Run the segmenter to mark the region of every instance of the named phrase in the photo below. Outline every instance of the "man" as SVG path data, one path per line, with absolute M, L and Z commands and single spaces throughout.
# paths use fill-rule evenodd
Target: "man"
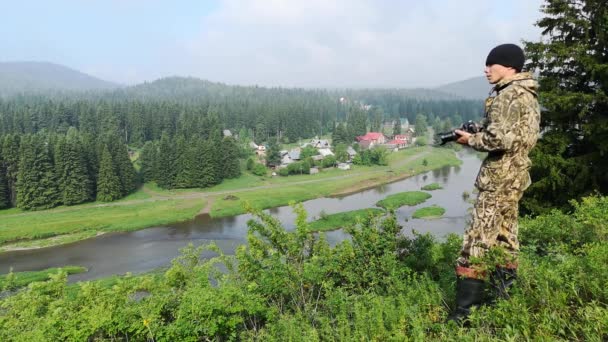
M 531 183 L 529 173 L 531 162 L 527 155 L 535 144 L 539 134 L 540 108 L 537 98 L 537 83 L 530 72 L 521 72 L 525 61 L 524 53 L 519 46 L 512 44 L 503 44 L 492 49 L 486 59 L 485 75 L 490 84 L 495 84 L 492 93 L 497 94 L 486 101 L 485 116 L 482 129 L 479 133 L 471 134 L 461 130 L 454 131 L 459 135 L 457 142 L 488 154 L 482 164 L 476 180 L 475 185 L 479 192 L 473 213 L 472 223 L 465 232 L 461 255 L 457 262 L 456 310 L 450 315 L 451 320 L 461 321 L 469 315 L 471 307 L 483 304 L 487 277 L 486 270 L 491 272 L 489 278 L 498 295 L 504 298 L 508 297 L 507 290 L 516 277 L 517 255 L 519 249 L 517 220 L 518 216 L 518 203 L 524 191 Z M 485 265 L 481 259 L 489 249 L 496 248 L 506 252 L 506 258 L 498 265 Z

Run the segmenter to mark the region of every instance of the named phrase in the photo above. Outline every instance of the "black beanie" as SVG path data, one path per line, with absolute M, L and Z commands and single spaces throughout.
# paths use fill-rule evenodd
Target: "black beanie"
M 487 57 L 486 62 L 486 66 L 495 64 L 499 64 L 508 67 L 512 67 L 519 72 L 521 71 L 525 62 L 525 58 L 523 50 L 518 46 L 514 44 L 503 44 L 497 46 L 491 50 Z

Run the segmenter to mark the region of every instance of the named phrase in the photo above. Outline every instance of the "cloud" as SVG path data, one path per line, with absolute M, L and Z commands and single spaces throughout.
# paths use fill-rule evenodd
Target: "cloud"
M 536 40 L 540 36 L 533 24 L 539 17 L 540 0 L 515 0 L 501 6 L 486 0 L 463 0 L 458 2 L 443 0 L 411 1 L 373 0 L 308 0 L 304 1 L 268 0 L 223 0 L 215 11 L 201 19 L 200 32 L 191 38 L 177 42 L 177 47 L 164 55 L 162 73 L 189 75 L 234 84 L 256 84 L 272 86 L 335 87 L 399 87 L 431 86 L 481 75 L 487 52 L 495 45 L 506 42 L 519 42 L 523 39 Z

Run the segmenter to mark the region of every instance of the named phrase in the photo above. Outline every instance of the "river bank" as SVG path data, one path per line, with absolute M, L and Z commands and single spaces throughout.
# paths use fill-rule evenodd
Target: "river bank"
M 113 203 L 94 203 L 34 212 L 27 212 L 11 209 L 0 212 L 0 251 L 5 252 L 12 250 L 34 249 L 76 242 L 109 232 L 133 231 L 149 227 L 190 220 L 201 213 L 207 213 L 214 218 L 232 216 L 245 213 L 244 204 L 248 203 L 256 208 L 265 209 L 286 205 L 291 201 L 299 202 L 322 197 L 340 196 L 402 179 L 424 172 L 462 163 L 452 150 L 429 148 L 413 148 L 390 154 L 388 166 L 364 167 L 357 166 L 351 171 L 327 170 L 318 175 L 310 175 L 283 177 L 256 177 L 248 174 L 208 189 L 162 190 L 148 184 L 124 200 Z

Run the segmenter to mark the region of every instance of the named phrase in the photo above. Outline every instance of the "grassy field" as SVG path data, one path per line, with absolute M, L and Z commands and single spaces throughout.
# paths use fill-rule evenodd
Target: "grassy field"
M 373 217 L 379 216 L 385 213 L 385 211 L 377 208 L 366 208 L 368 209 L 363 209 L 327 215 L 318 220 L 314 221 L 309 224 L 309 229 L 312 231 L 328 231 L 338 229 L 355 224 L 358 220 L 370 215 L 375 216 Z
M 24 211 L 14 208 L 0 211 L 0 251 L 56 245 L 84 239 L 104 232 L 133 230 L 192 219 L 204 208 L 213 217 L 233 216 L 245 212 L 244 205 L 248 202 L 251 206 L 263 209 L 286 205 L 291 201 L 299 202 L 320 197 L 344 195 L 442 167 L 462 164 L 452 150 L 427 147 L 417 147 L 389 154 L 389 166 L 354 166 L 352 170 L 326 169 L 315 175 L 297 175 L 286 177 L 261 177 L 246 173 L 236 179 L 229 179 L 214 187 L 203 189 L 161 189 L 153 183 L 148 183 L 134 193 L 118 201 L 110 203 L 97 202 L 39 211 Z
M 152 226 L 187 220 L 195 216 L 207 202 L 203 199 L 183 199 L 181 200 L 165 200 L 122 205 L 118 204 L 101 207 L 96 207 L 88 205 L 77 206 L 68 210 L 64 208 L 58 208 L 50 210 L 18 213 L 13 215 L 3 215 L 0 224 L 0 243 L 5 244 L 22 240 L 42 239 L 64 235 L 69 235 L 77 233 L 84 234 L 80 237 L 89 237 L 104 232 L 133 230 Z M 14 243 L 13 248 L 28 247 Z
M 412 214 L 412 217 L 417 219 L 422 218 L 436 218 L 440 217 L 445 213 L 445 209 L 441 207 L 437 206 L 429 206 L 431 207 L 426 207 L 418 209 Z
M 25 286 L 33 282 L 40 281 L 44 281 L 49 279 L 49 275 L 57 273 L 62 270 L 68 274 L 74 274 L 87 272 L 86 268 L 78 266 L 65 266 L 60 268 L 51 268 L 39 271 L 17 272 L 4 275 L 0 275 L 0 290 L 17 288 Z
M 436 183 L 430 183 L 432 184 L 428 184 L 422 187 L 421 186 L 421 190 L 428 191 L 438 190 L 443 188 L 440 184 Z
M 403 192 L 388 196 L 384 199 L 376 203 L 376 205 L 386 209 L 396 209 L 400 207 L 405 205 L 412 206 L 417 205 L 424 202 L 428 199 L 432 197 L 430 194 L 424 192 L 418 191 L 411 191 L 407 192 Z

